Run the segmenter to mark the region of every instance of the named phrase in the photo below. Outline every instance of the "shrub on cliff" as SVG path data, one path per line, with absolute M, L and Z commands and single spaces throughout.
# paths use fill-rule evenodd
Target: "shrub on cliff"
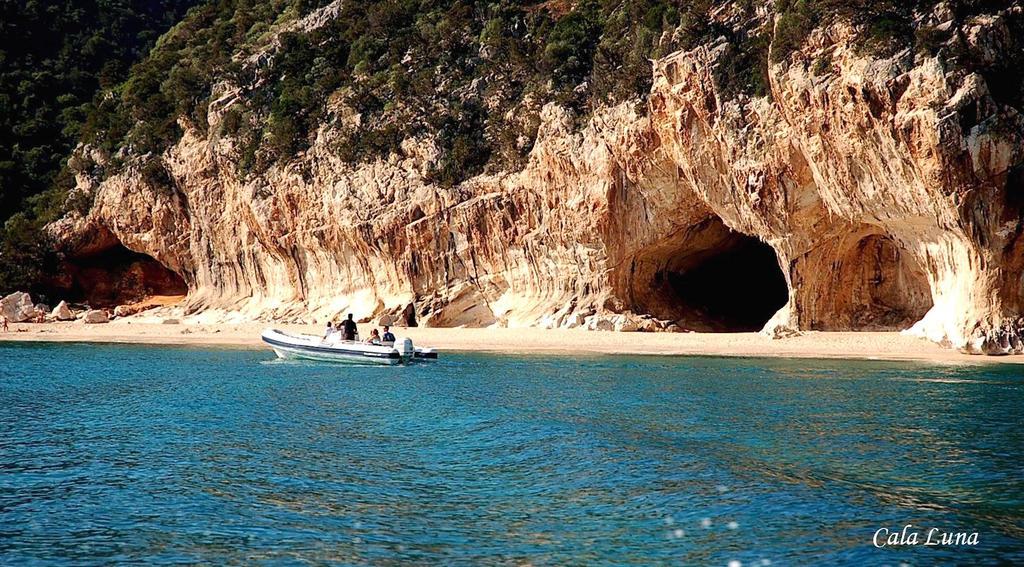
M 337 125 L 343 139 L 336 149 L 344 159 L 359 161 L 398 150 L 402 139 L 423 134 L 433 135 L 443 152 L 431 175 L 440 183 L 455 183 L 489 166 L 520 163 L 532 146 L 536 120 L 519 112 L 536 113 L 545 102 L 555 100 L 584 114 L 599 100 L 618 101 L 644 94 L 649 88 L 650 58 L 665 51 L 664 43 L 681 20 L 678 5 L 667 0 L 587 1 L 574 5 L 523 3 L 504 0 L 485 4 L 463 0 L 383 1 L 340 4 L 340 14 L 317 28 L 273 34 L 326 2 L 250 2 L 223 0 L 198 8 L 162 39 L 149 58 L 135 67 L 129 80 L 92 106 L 84 137 L 115 152 L 123 147 L 132 155 L 158 153 L 181 137 L 179 119 L 202 131 L 214 84 L 225 79 L 242 88 L 245 108 L 233 109 L 223 128 L 241 141 L 239 171 L 242 176 L 292 158 L 308 146 L 318 127 L 334 119 L 326 106 L 333 95 L 360 115 L 359 125 Z M 706 9 L 706 4 L 694 1 L 692 9 Z M 256 63 L 242 61 L 256 53 Z
M 83 122 L 90 111 L 90 102 L 98 89 L 113 87 L 125 78 L 131 63 L 143 57 L 162 33 L 182 16 L 197 0 L 70 1 L 28 2 L 13 0 L 0 0 L 0 161 L 0 222 L 29 207 L 25 200 L 50 188 L 56 180 L 63 163 L 81 132 Z

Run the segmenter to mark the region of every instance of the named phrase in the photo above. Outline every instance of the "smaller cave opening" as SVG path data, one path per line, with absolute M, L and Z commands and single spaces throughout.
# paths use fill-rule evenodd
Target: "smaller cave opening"
M 685 329 L 706 332 L 747 332 L 760 330 L 788 300 L 788 286 L 774 250 L 758 239 L 730 230 L 718 219 L 713 219 L 674 242 L 653 248 L 635 261 L 632 294 L 634 310 L 662 319 L 672 320 Z
M 803 277 L 802 292 L 810 299 L 802 303 L 808 329 L 825 331 L 874 330 L 885 331 L 906 329 L 924 316 L 933 305 L 927 275 L 912 255 L 907 253 L 895 239 L 882 234 L 854 234 L 841 242 L 839 248 L 831 252 L 824 263 L 812 264 L 809 275 Z
M 187 294 L 187 286 L 182 277 L 148 255 L 132 251 L 118 243 L 112 246 L 93 253 L 68 259 L 64 266 L 69 280 L 62 292 L 68 300 L 85 302 L 94 307 L 108 307 L 137 302 L 149 296 L 177 296 Z

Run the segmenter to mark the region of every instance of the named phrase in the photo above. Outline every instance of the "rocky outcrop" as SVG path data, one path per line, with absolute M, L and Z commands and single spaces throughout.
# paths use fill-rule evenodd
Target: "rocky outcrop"
M 801 329 L 902 329 L 971 353 L 1022 353 L 1024 120 L 1018 108 L 994 97 L 985 77 L 942 51 L 935 55 L 906 50 L 885 59 L 861 54 L 848 27 L 837 25 L 815 31 L 803 50 L 769 67 L 767 96 L 732 95 L 720 86 L 715 70 L 734 54 L 724 39 L 654 61 L 654 85 L 647 101 L 599 109 L 578 129 L 574 115 L 552 104 L 543 108 L 537 140 L 525 169 L 478 176 L 454 187 L 431 186 L 422 174 L 436 154 L 430 139 L 406 139 L 402 153 L 362 164 L 344 163 L 332 149 L 334 118 L 350 116 L 350 109 L 336 108 L 317 134 L 316 142 L 291 164 L 240 180 L 233 141 L 183 125 L 186 133 L 159 161 L 167 176 L 145 175 L 131 165 L 102 180 L 80 171 L 77 189 L 95 196 L 88 216 L 71 216 L 51 227 L 72 257 L 103 239 L 147 256 L 181 277 L 188 289 L 188 312 L 231 313 L 247 317 L 336 319 L 350 311 L 361 318 L 403 313 L 413 303 L 418 322 L 438 326 L 530 325 L 623 330 L 762 330 L 779 337 Z M 1017 7 L 969 21 L 962 35 L 975 51 L 1020 49 L 1019 37 L 999 32 L 1021 11 Z M 223 96 L 209 110 L 210 133 L 240 96 Z
M 61 301 L 53 310 L 50 315 L 53 320 L 60 321 L 70 321 L 76 318 L 70 309 L 66 301 Z
M 38 313 L 30 295 L 25 292 L 14 292 L 4 297 L 0 302 L 0 312 L 7 321 L 16 323 L 34 320 L 37 317 Z
M 770 242 L 784 268 L 790 299 L 765 328 L 781 327 L 830 329 L 899 328 L 914 322 L 911 332 L 973 352 L 1021 352 L 1021 208 L 1012 195 L 1020 189 L 1021 146 L 1024 123 L 1018 110 L 994 102 L 979 74 L 949 71 L 944 61 L 904 52 L 886 60 L 865 59 L 847 42 L 851 30 L 839 28 L 817 33 L 810 48 L 791 64 L 771 67 L 772 103 L 764 99 L 723 101 L 708 73 L 729 51 L 726 43 L 674 55 L 655 64 L 657 81 L 652 98 L 653 120 L 665 148 L 700 198 L 730 227 Z M 816 59 L 828 56 L 831 66 L 819 75 L 811 70 Z

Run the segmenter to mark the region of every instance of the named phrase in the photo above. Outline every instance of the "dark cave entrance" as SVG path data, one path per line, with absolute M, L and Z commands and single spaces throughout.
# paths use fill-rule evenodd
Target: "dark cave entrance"
M 758 331 L 788 300 L 788 288 L 774 252 L 769 246 L 753 238 L 740 236 L 725 249 L 699 255 L 682 266 L 678 266 L 663 274 L 674 302 L 691 307 L 700 320 L 692 322 L 690 327 L 704 323 L 710 330 L 737 331 Z
M 634 262 L 633 294 L 634 309 L 662 319 L 674 320 L 683 329 L 707 332 L 740 332 L 759 331 L 788 300 L 788 286 L 773 249 L 758 239 L 730 230 L 719 219 L 713 219 L 670 244 L 655 247 Z
M 80 256 L 67 260 L 66 269 L 71 284 L 63 291 L 70 300 L 87 302 L 91 307 L 110 307 L 139 301 L 148 296 L 158 295 L 171 296 L 187 294 L 187 286 L 182 277 L 164 266 L 150 256 L 132 251 L 118 243 L 112 246 L 85 256 Z

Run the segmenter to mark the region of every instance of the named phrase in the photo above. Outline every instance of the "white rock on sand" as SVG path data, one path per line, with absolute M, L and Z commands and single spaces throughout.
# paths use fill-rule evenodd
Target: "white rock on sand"
M 91 310 L 86 313 L 83 319 L 84 323 L 89 324 L 107 323 L 110 319 L 106 311 L 100 310 Z
M 70 321 L 76 318 L 68 306 L 67 302 L 62 300 L 57 305 L 50 314 L 52 318 L 58 321 Z
M 33 319 L 37 313 L 35 306 L 32 301 L 30 294 L 23 292 L 15 292 L 0 300 L 0 310 L 9 322 L 22 322 Z

